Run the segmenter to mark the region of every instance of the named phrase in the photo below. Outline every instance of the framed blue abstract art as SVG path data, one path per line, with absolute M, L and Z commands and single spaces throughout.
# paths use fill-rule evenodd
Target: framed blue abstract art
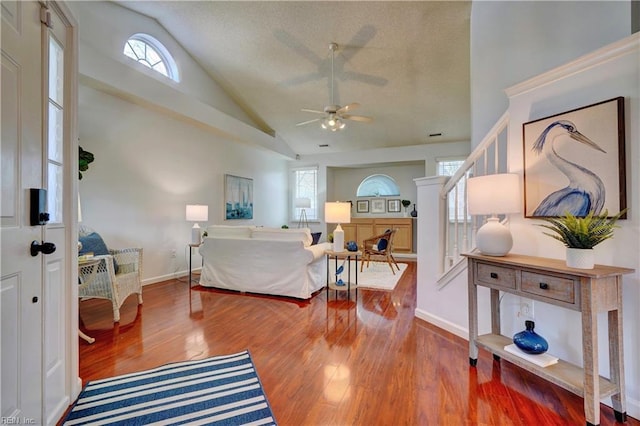
M 624 122 L 624 97 L 612 99 L 523 124 L 525 218 L 564 216 L 568 212 L 575 216 L 584 217 L 590 212 L 601 214 L 607 211 L 611 217 L 626 207 L 625 141 Z
M 225 220 L 230 220 L 245 219 L 243 220 L 253 219 L 253 179 L 226 174 L 225 177 Z

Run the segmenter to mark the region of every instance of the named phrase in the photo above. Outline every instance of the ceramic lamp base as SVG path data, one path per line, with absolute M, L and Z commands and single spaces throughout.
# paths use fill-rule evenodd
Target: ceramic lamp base
M 198 224 L 195 224 L 192 228 L 191 244 L 196 245 L 202 244 L 201 243 L 201 229 Z
M 500 220 L 496 217 L 487 218 L 487 222 L 478 231 L 476 237 L 476 248 L 483 254 L 491 256 L 504 256 L 509 253 L 513 245 L 513 240 L 510 231 L 498 221 Z
M 336 252 L 340 252 L 345 251 L 344 240 L 344 232 L 339 224 L 333 232 L 333 251 Z

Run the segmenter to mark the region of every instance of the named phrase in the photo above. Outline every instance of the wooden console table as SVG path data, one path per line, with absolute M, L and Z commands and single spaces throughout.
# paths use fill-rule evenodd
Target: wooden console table
M 502 358 L 584 398 L 586 425 L 598 425 L 600 421 L 600 399 L 611 396 L 616 420 L 623 423 L 626 419 L 626 409 L 624 377 L 622 307 L 622 275 L 636 272 L 632 269 L 599 265 L 590 270 L 570 268 L 561 260 L 512 254 L 502 257 L 495 257 L 476 254 L 464 254 L 468 259 L 469 333 L 469 359 L 472 366 L 476 366 L 479 346 L 494 354 L 495 359 Z M 582 313 L 583 368 L 561 360 L 557 364 L 546 367 L 540 367 L 504 350 L 505 346 L 513 343 L 511 338 L 501 335 L 499 296 L 500 291 L 578 311 Z M 598 343 L 598 312 L 608 312 L 610 379 L 599 376 Z M 477 286 L 490 288 L 491 314 L 491 334 L 478 336 Z

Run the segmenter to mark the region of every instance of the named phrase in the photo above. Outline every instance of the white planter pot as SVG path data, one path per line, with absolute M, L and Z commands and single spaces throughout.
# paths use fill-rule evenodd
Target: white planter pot
M 576 268 L 581 269 L 594 269 L 594 249 L 588 249 L 566 248 L 566 263 L 568 267 Z

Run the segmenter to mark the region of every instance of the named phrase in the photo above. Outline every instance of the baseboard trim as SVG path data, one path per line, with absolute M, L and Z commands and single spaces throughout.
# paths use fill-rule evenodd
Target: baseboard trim
M 457 336 L 466 340 L 469 340 L 468 329 L 463 328 L 458 325 L 434 315 L 431 314 L 423 310 L 416 308 L 415 313 L 416 317 L 434 325 L 447 331 Z
M 142 280 L 142 286 L 150 285 L 153 284 L 165 281 L 182 278 L 188 276 L 188 270 L 182 271 L 177 271 L 171 274 L 168 274 L 149 278 Z M 202 268 L 193 268 L 193 273 L 200 273 Z
M 640 420 L 640 401 L 631 399 L 630 400 L 627 396 L 627 412 L 628 416 L 632 417 L 635 419 Z M 606 404 L 609 405 L 611 404 Z

